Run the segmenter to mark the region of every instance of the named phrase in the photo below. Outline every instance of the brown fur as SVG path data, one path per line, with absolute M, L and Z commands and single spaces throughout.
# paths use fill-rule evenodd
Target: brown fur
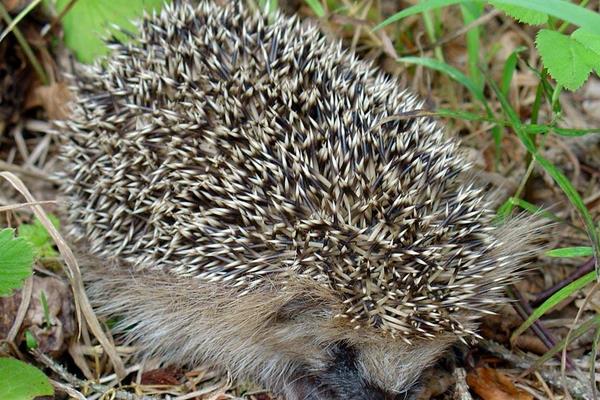
M 356 359 L 358 372 L 364 381 L 392 395 L 405 395 L 416 383 L 422 370 L 433 363 L 456 338 L 451 335 L 439 337 L 435 341 L 425 340 L 410 346 L 403 341 L 369 328 L 357 330 L 344 318 L 334 318 L 343 306 L 334 292 L 309 280 L 280 283 L 274 278 L 270 284 L 239 297 L 239 290 L 223 283 L 207 283 L 197 279 L 178 276 L 158 271 L 144 271 L 138 272 L 115 265 L 108 268 L 87 266 L 85 273 L 90 298 L 102 315 L 117 315 L 122 318 L 117 329 L 127 332 L 128 339 L 139 347 L 143 355 L 170 364 L 196 365 L 206 363 L 225 368 L 236 378 L 253 379 L 290 399 L 330 399 L 331 394 L 324 387 L 322 396 L 307 382 L 307 378 L 316 377 L 331 367 L 334 361 L 330 347 L 337 343 L 345 343 L 358 350 Z

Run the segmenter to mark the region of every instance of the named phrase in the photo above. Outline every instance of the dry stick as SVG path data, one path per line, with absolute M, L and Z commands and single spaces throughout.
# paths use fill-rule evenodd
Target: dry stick
M 530 304 L 535 307 L 540 305 L 551 296 L 566 286 L 590 272 L 594 270 L 595 266 L 595 261 L 594 257 L 592 257 L 579 267 L 571 274 L 566 278 L 550 288 L 538 293 L 536 297 Z
M 454 398 L 458 400 L 473 400 L 473 399 L 469 391 L 469 387 L 466 381 L 467 374 L 464 368 L 455 368 L 453 375 L 455 378 L 456 383 L 455 384 L 455 391 Z
M 80 270 L 76 259 L 65 241 L 53 225 L 40 205 L 35 205 L 31 207 L 34 213 L 53 239 L 65 261 L 67 267 L 66 271 L 71 283 L 74 294 L 77 318 L 80 336 L 82 323 L 81 317 L 82 313 L 87 323 L 95 336 L 105 350 L 112 363 L 117 376 L 122 379 L 126 376 L 125 368 L 123 362 L 103 331 L 97 319 L 85 293 Z M 20 192 L 25 197 L 28 202 L 35 202 L 36 200 L 31 194 L 27 188 L 19 178 L 10 172 L 1 172 L 0 175 L 12 184 L 14 188 Z
M 32 178 L 39 179 L 51 182 L 57 182 L 48 176 L 49 175 L 37 168 L 29 166 L 30 167 L 23 167 L 19 166 L 0 160 L 0 170 L 12 172 L 21 175 Z
M 23 208 L 28 208 L 33 205 L 42 205 L 53 204 L 57 204 L 57 202 L 55 201 L 49 200 L 51 201 L 43 201 L 29 202 L 17 204 L 2 206 L 0 206 L 0 212 L 13 211 Z
M 67 394 L 72 398 L 76 399 L 77 400 L 87 400 L 85 396 L 81 393 L 70 386 L 54 380 L 53 379 L 49 379 L 50 382 L 54 387 L 57 391 L 63 392 Z
M 112 394 L 112 397 L 106 397 L 122 400 L 154 400 L 154 397 L 146 396 L 140 397 L 135 394 L 126 392 L 121 390 L 117 390 L 109 386 L 88 381 L 84 381 L 69 372 L 61 365 L 48 356 L 36 349 L 31 351 L 37 361 L 49 368 L 58 375 L 71 386 L 82 388 L 88 387 L 97 393 L 104 394 L 108 393 Z
M 33 286 L 33 276 L 30 276 L 25 282 L 23 289 L 21 293 L 21 301 L 19 305 L 15 319 L 12 326 L 7 335 L 6 340 L 13 343 L 17 335 L 24 319 L 26 315 L 30 304 Z

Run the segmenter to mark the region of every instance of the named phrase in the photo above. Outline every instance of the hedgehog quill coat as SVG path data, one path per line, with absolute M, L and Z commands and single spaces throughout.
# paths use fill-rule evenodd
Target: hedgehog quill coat
M 149 357 L 176 364 L 212 363 L 241 378 L 251 378 L 289 399 L 378 399 L 409 398 L 423 369 L 432 364 L 451 343 L 473 337 L 477 319 L 503 300 L 503 287 L 514 277 L 531 235 L 525 227 L 496 227 L 482 191 L 469 183 L 466 164 L 455 142 L 445 137 L 438 123 L 428 118 L 397 118 L 422 107 L 422 103 L 393 80 L 298 19 L 279 16 L 272 22 L 235 2 L 223 8 L 206 1 L 197 6 L 180 2 L 141 22 L 140 37 L 130 43 L 112 45 L 112 55 L 91 67 L 79 66 L 72 119 L 60 123 L 63 134 L 64 185 L 73 237 L 87 242 L 89 252 L 113 265 L 86 271 L 90 294 L 102 313 L 120 315 L 129 337 Z

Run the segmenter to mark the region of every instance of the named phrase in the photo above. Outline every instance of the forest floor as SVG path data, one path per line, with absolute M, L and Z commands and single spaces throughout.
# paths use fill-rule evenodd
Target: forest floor
M 391 0 L 337 1 L 339 8 L 325 8 L 325 17 L 317 18 L 309 2 L 278 0 L 282 12 L 311 19 L 332 37 L 343 39 L 345 46 L 399 79 L 403 85 L 420 94 L 429 110 L 456 110 L 453 114 L 440 115 L 448 135 L 459 138 L 479 178 L 498 191 L 498 207 L 513 197 L 514 212 L 541 207 L 553 224 L 538 252 L 532 255 L 529 274 L 509 289 L 514 302 L 483 321 L 480 340 L 460 359 L 454 372 L 440 365 L 429 371 L 421 399 L 482 399 L 486 400 L 596 398 L 592 389 L 600 380 L 595 357 L 599 334 L 600 291 L 594 281 L 572 292 L 518 337 L 510 337 L 532 312 L 554 293 L 592 270 L 593 259 L 586 255 L 565 258 L 548 256 L 549 249 L 590 246 L 582 218 L 555 179 L 535 163 L 511 127 L 500 126 L 501 136 L 492 135 L 497 122 L 472 116 L 486 114 L 483 107 L 464 85 L 443 72 L 398 60 L 402 57 L 428 57 L 480 78 L 491 114 L 503 115 L 503 107 L 490 82 L 506 82 L 506 95 L 519 120 L 556 125 L 563 128 L 592 129 L 600 128 L 600 79 L 594 74 L 577 92 L 563 91 L 553 103 L 561 105 L 559 114 L 550 99 L 539 96 L 542 69 L 535 42 L 537 28 L 519 23 L 490 6 L 467 23 L 460 7 L 454 6 L 408 17 L 379 31 L 372 28 L 398 10 L 416 2 Z M 40 367 L 53 381 L 58 398 L 127 399 L 137 396 L 184 399 L 271 399 L 269 394 L 249 383 L 235 382 L 207 366 L 188 371 L 176 367 L 137 363 L 132 356 L 134 350 L 110 335 L 110 321 L 99 321 L 112 349 L 124 362 L 128 378 L 120 383 L 105 347 L 101 347 L 89 321 L 78 325 L 75 311 L 84 296 L 64 271 L 73 272 L 77 265 L 64 244 L 51 240 L 60 230 L 34 219 L 40 212 L 60 216 L 60 194 L 53 174 L 57 169 L 58 140 L 51 132 L 50 120 L 67 117 L 70 95 L 65 75 L 73 59 L 61 42 L 61 24 L 58 19 L 33 10 L 17 26 L 44 72 L 41 76 L 12 32 L 0 41 L 0 170 L 13 173 L 0 185 L 1 223 L 34 240 L 39 251 L 34 267 L 35 273 L 14 296 L 0 299 L 0 355 L 16 357 Z M 600 221 L 600 133 L 573 136 L 545 134 L 539 150 L 571 182 L 594 221 Z M 16 16 L 31 1 L 0 0 L 11 15 Z M 506 81 L 506 62 L 512 54 L 518 54 L 511 79 Z M 598 1 L 589 1 L 588 8 L 599 11 Z M 473 64 L 473 50 L 478 50 L 478 64 Z M 467 27 L 478 32 L 476 37 L 467 35 Z M 22 182 L 32 197 L 23 197 Z M 543 81 L 552 86 L 553 81 L 544 75 Z M 31 350 L 32 336 L 38 349 Z M 0 33 L 7 26 L 0 23 Z

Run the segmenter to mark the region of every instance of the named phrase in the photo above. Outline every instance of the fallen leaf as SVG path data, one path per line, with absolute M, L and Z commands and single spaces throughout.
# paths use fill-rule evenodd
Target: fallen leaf
M 66 349 L 69 338 L 75 333 L 75 323 L 73 317 L 73 307 L 72 296 L 69 286 L 61 280 L 53 277 L 44 277 L 34 276 L 31 301 L 24 320 L 19 330 L 17 342 L 23 341 L 27 330 L 37 342 L 39 350 L 54 357 L 60 356 Z M 21 301 L 21 289 L 12 296 L 0 298 L 0 338 L 4 338 L 11 327 Z M 42 292 L 45 299 L 45 306 L 42 300 Z
M 27 101 L 26 108 L 30 108 L 38 106 L 43 107 L 46 112 L 49 119 L 66 119 L 69 115 L 69 104 L 71 96 L 71 93 L 66 84 L 62 82 L 43 86 L 37 86 L 31 93 Z
M 180 383 L 179 379 L 181 378 L 182 372 L 178 369 L 174 367 L 166 367 L 164 368 L 156 369 L 144 372 L 141 378 L 141 383 L 145 385 L 179 385 Z
M 534 400 L 531 395 L 515 387 L 510 378 L 506 375 L 495 369 L 485 367 L 481 367 L 469 372 L 467 376 L 467 383 L 472 390 L 484 400 Z

